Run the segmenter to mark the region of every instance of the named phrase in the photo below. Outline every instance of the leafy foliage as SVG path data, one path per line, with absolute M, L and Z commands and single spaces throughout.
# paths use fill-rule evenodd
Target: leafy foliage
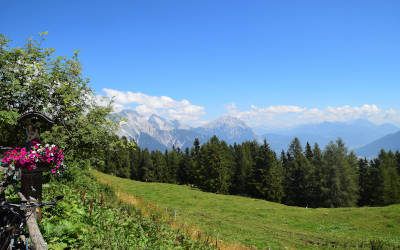
M 9 48 L 7 39 L 3 36 L 0 37 L 0 145 L 25 145 L 23 131 L 16 124 L 18 117 L 26 112 L 33 111 L 44 113 L 54 120 L 55 124 L 50 131 L 42 131 L 42 139 L 46 142 L 60 146 L 65 150 L 67 159 L 84 159 L 97 168 L 104 167 L 106 153 L 108 148 L 118 143 L 119 138 L 115 136 L 116 123 L 108 118 L 112 106 L 102 107 L 96 104 L 94 95 L 88 84 L 88 80 L 82 76 L 81 67 L 76 51 L 71 58 L 54 56 L 55 49 L 42 48 L 43 39 L 39 41 L 29 39 L 23 47 Z
M 213 247 L 202 242 L 193 240 L 181 232 L 175 231 L 165 222 L 157 220 L 157 216 L 147 217 L 143 216 L 140 211 L 133 207 L 125 204 L 119 203 L 113 191 L 109 188 L 98 183 L 85 167 L 82 171 L 81 166 L 72 166 L 68 177 L 60 180 L 53 179 L 45 188 L 45 198 L 50 199 L 57 195 L 64 195 L 64 199 L 53 208 L 45 208 L 43 212 L 42 231 L 46 240 L 49 244 L 50 248 L 57 249 L 69 248 L 76 249 L 171 249 L 212 249 Z
M 18 115 L 31 111 L 43 112 L 53 118 L 58 124 L 71 123 L 89 106 L 87 98 L 91 93 L 91 89 L 87 86 L 88 80 L 83 78 L 81 74 L 81 69 L 77 52 L 70 58 L 52 56 L 55 50 L 41 47 L 41 41 L 29 39 L 24 47 L 9 48 L 7 39 L 1 35 L 0 40 L 0 91 L 1 95 L 0 110 L 1 112 L 0 119 L 2 130 L 2 144 L 6 142 L 16 144 L 19 142 L 12 138 L 15 138 L 12 127 L 6 125 L 14 125 Z

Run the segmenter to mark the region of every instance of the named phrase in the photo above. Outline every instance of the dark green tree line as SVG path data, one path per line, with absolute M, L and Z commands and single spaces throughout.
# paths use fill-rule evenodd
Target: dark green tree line
M 287 152 L 282 151 L 279 158 L 270 148 L 266 140 L 261 144 L 255 141 L 249 141 L 229 146 L 215 136 L 202 145 L 197 138 L 192 147 L 182 151 L 177 148 L 162 153 L 158 151 L 151 152 L 138 148 L 129 153 L 127 147 L 114 151 L 110 161 L 109 171 L 113 171 L 117 175 L 143 181 L 151 181 L 184 184 L 195 186 L 205 191 L 254 197 L 295 206 L 314 207 L 377 206 L 400 202 L 399 152 L 394 153 L 382 151 L 378 157 L 372 160 L 358 159 L 354 153 L 348 151 L 341 139 L 327 145 L 323 151 L 316 143 L 312 147 L 308 142 L 304 148 L 296 137 L 292 142 Z M 121 145 L 128 143 L 123 140 Z

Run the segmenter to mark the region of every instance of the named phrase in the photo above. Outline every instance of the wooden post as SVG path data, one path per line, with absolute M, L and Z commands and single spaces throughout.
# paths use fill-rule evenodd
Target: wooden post
M 21 175 L 21 190 L 22 194 L 26 197 L 32 197 L 40 201 L 42 197 L 42 193 L 43 175 L 43 171 L 39 166 L 37 169 L 29 171 L 30 170 L 23 169 Z
M 33 208 L 32 209 L 28 209 L 25 213 L 26 222 L 29 233 L 30 239 L 32 243 L 32 248 L 35 250 L 47 250 L 48 248 L 47 244 L 44 240 L 37 223 L 37 217 L 36 210 L 37 209 Z M 18 193 L 21 199 L 21 201 L 26 202 L 27 200 L 23 194 L 22 193 Z M 30 202 L 36 202 L 38 201 L 30 197 Z
M 38 250 L 46 250 L 48 249 L 47 244 L 44 240 L 37 223 L 37 215 L 35 209 L 31 209 L 31 211 L 26 213 L 26 217 L 27 225 L 30 237 L 31 240 L 33 245 L 33 249 Z

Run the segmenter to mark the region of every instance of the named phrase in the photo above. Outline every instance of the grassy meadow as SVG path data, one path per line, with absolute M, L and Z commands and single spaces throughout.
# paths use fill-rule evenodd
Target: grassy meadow
M 320 208 L 316 209 L 286 206 L 281 204 L 255 199 L 237 196 L 214 194 L 200 191 L 187 186 L 159 183 L 147 183 L 124 179 L 98 172 L 93 170 L 94 175 L 100 182 L 110 185 L 114 191 L 126 200 L 132 202 L 143 209 L 149 205 L 172 216 L 182 228 L 196 228 L 204 234 L 223 241 L 224 245 L 238 248 L 279 249 L 283 248 L 292 249 L 334 248 L 358 249 L 375 247 L 392 249 L 400 247 L 400 205 L 393 205 L 385 207 L 339 208 Z

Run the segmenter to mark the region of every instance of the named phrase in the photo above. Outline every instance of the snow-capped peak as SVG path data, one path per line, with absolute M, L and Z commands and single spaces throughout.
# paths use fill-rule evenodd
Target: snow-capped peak
M 227 116 L 222 116 L 215 120 L 208 123 L 205 127 L 209 128 L 226 127 L 234 128 L 235 127 L 245 128 L 249 128 L 243 121 L 235 117 L 230 116 L 226 115 Z
M 175 125 L 174 123 L 159 116 L 154 114 L 153 114 L 149 117 L 148 121 L 151 125 L 160 130 L 170 131 L 171 130 L 175 129 Z
M 192 145 L 195 138 L 199 138 L 204 142 L 208 140 L 211 136 L 215 135 L 229 143 L 240 142 L 247 140 L 252 140 L 256 138 L 252 131 L 244 122 L 237 118 L 229 116 L 223 116 L 216 120 L 211 122 L 207 125 L 202 127 L 194 128 L 180 124 L 176 119 L 172 121 L 154 114 L 149 117 L 141 115 L 137 112 L 133 111 L 120 111 L 119 115 L 125 119 L 120 128 L 119 134 L 135 140 L 141 146 L 153 149 L 158 149 L 163 150 L 174 146 L 183 148 Z

